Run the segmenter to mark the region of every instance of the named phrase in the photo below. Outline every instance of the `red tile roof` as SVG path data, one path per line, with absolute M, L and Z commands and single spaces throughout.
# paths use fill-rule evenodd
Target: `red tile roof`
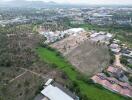
M 119 85 L 115 84 L 113 84 L 111 88 L 110 86 L 111 89 L 117 92 L 120 92 L 122 89 Z
M 110 66 L 107 68 L 108 73 L 109 72 L 114 73 L 121 72 L 121 69 L 119 68 L 114 67 Z
M 125 83 L 121 82 L 116 79 L 112 77 L 107 77 L 102 73 L 97 73 L 99 74 L 95 75 L 91 78 L 94 82 L 102 85 L 108 89 L 114 91 L 115 91 L 123 95 L 127 96 L 132 97 L 132 86 L 127 83 Z
M 131 91 L 127 89 L 124 89 L 120 91 L 120 94 L 125 95 L 131 97 L 132 97 L 132 91 Z
M 117 84 L 120 82 L 116 79 L 112 77 L 108 77 L 107 80 L 112 81 Z

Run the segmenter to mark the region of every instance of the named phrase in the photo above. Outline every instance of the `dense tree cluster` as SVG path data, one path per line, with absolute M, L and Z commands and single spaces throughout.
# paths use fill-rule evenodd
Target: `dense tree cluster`
M 9 57 L 10 53 L 9 55 L 8 44 L 8 40 L 6 36 L 6 34 L 4 34 L 0 33 L 0 66 L 7 66 L 7 67 L 11 65 L 11 62 Z

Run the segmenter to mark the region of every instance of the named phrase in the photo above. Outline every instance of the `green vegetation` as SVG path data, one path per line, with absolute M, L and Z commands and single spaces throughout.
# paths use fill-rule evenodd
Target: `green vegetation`
M 0 68 L 1 66 L 8 67 L 11 65 L 11 61 L 9 55 L 11 54 L 8 53 L 9 51 L 7 46 L 8 42 L 7 38 L 5 34 L 0 33 Z
M 127 58 L 123 56 L 122 55 L 121 59 L 120 59 L 122 64 L 127 65 L 128 63 Z
M 55 50 L 46 48 L 44 47 L 38 47 L 36 50 L 42 60 L 48 62 L 48 63 L 56 65 L 56 67 L 62 71 L 64 71 L 68 77 L 74 84 L 72 84 L 74 88 L 74 89 L 79 96 L 83 98 L 83 100 L 125 100 L 127 99 L 121 96 L 111 92 L 101 87 L 99 87 L 93 84 L 91 84 L 91 82 L 86 78 L 84 76 L 80 77 L 82 75 L 72 67 L 72 65 L 67 62 L 62 56 L 58 55 L 58 54 Z
M 8 84 L 1 87 L 0 88 L 0 98 L 1 96 L 0 100 L 33 100 L 34 96 L 36 96 L 38 92 L 36 91 L 38 91 L 40 86 L 42 87 L 44 80 L 41 78 L 33 74 L 27 72 L 27 74 L 26 72 L 23 76 L 19 77 L 20 78 L 13 81 L 14 82 L 8 83 Z M 40 94 L 40 91 L 39 92 Z
M 132 76 L 130 76 L 129 79 L 130 82 L 132 82 Z
M 129 64 L 128 60 L 127 62 L 128 58 L 124 56 L 122 56 L 121 59 L 121 63 L 125 65 L 130 68 L 132 68 L 132 64 Z
M 110 64 L 113 64 L 115 60 L 115 57 L 111 50 L 109 49 L 110 60 Z
M 33 51 L 36 46 L 41 40 L 38 34 L 29 34 L 33 32 L 32 27 L 33 29 L 35 25 L 27 24 L 23 24 L 25 25 L 21 25 L 9 27 L 0 27 L 0 100 L 33 100 L 33 97 L 36 96 L 36 92 L 38 91 L 39 87 L 43 85 L 44 80 L 40 77 L 29 72 L 24 71 L 26 70 L 20 69 L 23 67 L 29 69 L 31 68 L 33 71 L 37 66 L 39 73 L 41 72 L 39 70 L 45 71 L 47 69 L 49 72 L 48 66 L 45 62 L 41 63 L 38 57 L 34 51 Z M 40 68 L 44 67 L 43 68 L 43 69 Z M 15 78 L 18 77 L 20 78 Z
M 128 67 L 132 68 L 132 64 L 128 64 Z

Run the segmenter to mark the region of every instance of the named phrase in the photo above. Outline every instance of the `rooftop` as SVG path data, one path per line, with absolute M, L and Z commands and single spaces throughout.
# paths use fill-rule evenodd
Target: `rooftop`
M 125 96 L 127 96 L 132 97 L 132 86 L 130 84 L 123 82 L 121 82 L 116 79 L 112 77 L 108 77 L 101 73 L 97 73 L 99 74 L 95 75 L 91 78 L 94 82 L 99 84 L 112 91 L 114 91 Z
M 65 93 L 57 87 L 51 85 L 47 85 L 49 86 L 45 86 L 47 87 L 41 91 L 42 94 L 47 97 L 51 100 L 74 100 L 74 99 Z

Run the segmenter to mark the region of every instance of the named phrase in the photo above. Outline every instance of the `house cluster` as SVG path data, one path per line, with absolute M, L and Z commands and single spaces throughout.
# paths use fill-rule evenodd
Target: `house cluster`
M 132 49 L 127 47 L 125 44 L 121 43 L 121 41 L 117 39 L 113 39 L 112 43 L 109 45 L 110 50 L 115 54 L 119 54 L 120 53 L 123 57 L 127 58 L 127 62 L 130 64 L 132 64 Z
M 34 100 L 79 100 L 79 97 L 69 91 L 69 90 L 65 88 L 61 85 L 53 81 L 53 79 L 49 79 L 45 84 L 44 89 L 42 90 L 40 95 L 36 96 Z
M 112 43 L 109 45 L 110 48 L 113 53 L 120 53 L 124 56 L 129 57 L 127 58 L 132 58 L 132 49 L 127 47 L 125 44 L 121 43 L 121 41 L 117 39 L 113 39 Z
M 76 35 L 80 33 L 84 32 L 86 31 L 82 28 L 73 28 L 63 31 L 58 31 L 54 32 L 50 31 L 40 31 L 39 33 L 45 36 L 47 40 L 46 39 L 45 43 L 52 43 L 58 40 L 62 39 L 67 36 L 72 35 Z
M 0 24 L 1 26 L 5 26 L 9 24 L 12 25 L 12 24 L 21 23 L 26 23 L 30 21 L 29 19 L 23 18 L 18 18 L 20 17 L 8 20 L 0 20 Z
M 80 24 L 89 23 L 95 25 L 104 26 L 117 25 L 124 26 L 129 25 L 127 26 L 132 26 L 132 17 L 129 15 L 132 10 L 131 8 L 122 8 L 124 9 L 119 8 L 99 7 L 98 8 L 94 7 L 86 8 L 88 7 L 84 8 L 77 8 L 61 9 L 63 8 L 59 9 L 59 8 L 53 10 L 56 10 L 58 16 L 54 16 L 57 18 L 61 18 L 60 17 L 64 18 L 66 17 L 70 19 L 71 20 L 71 24 Z M 122 15 L 120 14 L 121 12 L 122 14 Z
M 113 44 L 110 44 L 110 48 L 113 53 L 119 53 L 121 49 L 119 45 L 115 43 L 111 43 Z
M 85 20 L 88 22 L 92 24 L 98 25 L 102 25 L 100 26 L 105 25 L 109 25 L 113 24 L 113 23 L 112 19 L 113 15 L 106 13 L 101 13 L 103 12 L 99 13 L 96 12 L 92 14 Z
M 90 40 L 97 42 L 99 42 L 109 44 L 110 39 L 114 36 L 110 33 L 100 31 L 100 32 L 91 31 L 90 34 Z
M 132 96 L 132 87 L 129 83 L 127 78 L 124 74 L 123 70 L 120 69 L 112 66 L 109 66 L 107 70 L 106 70 L 108 75 L 106 75 L 103 73 L 99 73 L 95 75 L 91 78 L 93 81 L 93 82 L 101 85 L 105 88 L 111 91 L 115 92 L 124 96 L 129 97 L 131 98 Z
M 132 18 L 128 16 L 120 16 L 116 17 L 112 20 L 115 21 L 116 24 L 119 25 L 132 25 Z
M 132 59 L 132 49 L 127 48 L 123 48 L 121 51 L 122 55 L 128 58 Z
M 92 14 L 86 19 L 86 22 L 93 24 L 102 26 L 107 25 L 111 25 L 115 24 L 120 25 L 131 25 L 132 23 L 132 18 L 128 16 L 116 16 L 112 14 L 112 15 L 108 13 L 104 13 L 100 12 L 102 13 L 96 13 L 96 12 Z
M 115 54 L 119 53 L 121 50 L 123 43 L 121 46 L 121 41 L 117 39 L 114 39 L 110 42 L 112 43 L 109 45 L 110 50 Z
M 132 49 L 127 48 L 123 48 L 120 52 L 121 52 L 122 56 L 126 58 L 127 62 L 127 64 L 131 66 L 132 64 Z M 131 67 L 130 66 L 130 68 L 131 68 Z

